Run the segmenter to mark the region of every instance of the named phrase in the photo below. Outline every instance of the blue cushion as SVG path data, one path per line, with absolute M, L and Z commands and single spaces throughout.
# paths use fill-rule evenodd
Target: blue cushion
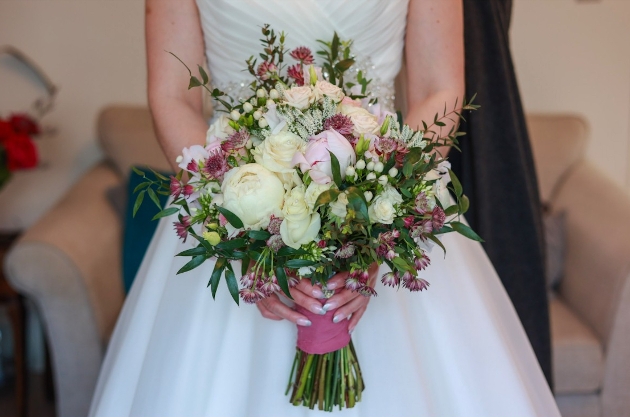
M 145 198 L 135 217 L 133 215 L 133 208 L 137 195 L 132 192 L 139 184 L 143 182 L 143 178 L 137 174 L 132 169 L 127 186 L 127 203 L 125 213 L 125 224 L 123 242 L 123 254 L 122 258 L 123 268 L 123 282 L 125 291 L 127 294 L 134 280 L 146 251 L 150 243 L 157 226 L 158 220 L 152 221 L 153 216 L 159 211 L 155 204 L 149 198 Z M 166 203 L 168 196 L 157 194 L 163 208 Z M 141 170 L 146 172 L 147 177 L 154 179 L 156 177 L 142 166 Z M 160 173 L 168 177 L 172 173 Z

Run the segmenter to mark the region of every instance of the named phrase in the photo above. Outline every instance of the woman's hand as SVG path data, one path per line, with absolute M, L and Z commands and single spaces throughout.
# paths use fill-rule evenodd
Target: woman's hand
M 345 271 L 337 274 L 327 282 L 327 288 L 331 290 L 341 289 L 326 301 L 320 287 L 311 285 L 310 281 L 302 279 L 299 284 L 290 290 L 291 294 L 295 303 L 317 314 L 324 314 L 330 310 L 337 309 L 333 318 L 333 322 L 339 322 L 344 319 L 350 318 L 349 331 L 354 329 L 367 308 L 370 298 L 345 288 L 345 281 L 348 275 Z M 286 319 L 298 325 L 310 326 L 311 322 L 305 317 L 283 303 L 277 294 L 272 295 L 258 302 L 257 306 L 264 318 L 275 320 Z M 378 265 L 374 264 L 370 266 L 368 285 L 373 286 L 375 282 L 378 269 Z

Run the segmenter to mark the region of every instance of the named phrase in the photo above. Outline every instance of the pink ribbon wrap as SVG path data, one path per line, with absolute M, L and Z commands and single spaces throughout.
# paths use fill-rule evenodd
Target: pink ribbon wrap
M 310 354 L 323 354 L 333 352 L 342 348 L 348 345 L 351 338 L 348 330 L 350 321 L 345 318 L 338 323 L 333 323 L 333 319 L 335 310 L 330 311 L 323 315 L 316 314 L 296 304 L 296 311 L 305 316 L 311 321 L 312 326 L 298 326 L 298 332 L 297 347 L 303 351 Z

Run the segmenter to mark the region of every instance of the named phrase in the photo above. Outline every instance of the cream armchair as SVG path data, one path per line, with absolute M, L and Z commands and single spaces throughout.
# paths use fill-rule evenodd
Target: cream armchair
M 563 278 L 557 292 L 557 297 L 550 301 L 554 375 L 556 397 L 563 417 L 630 417 L 630 197 L 626 191 L 615 184 L 583 157 L 589 133 L 585 123 L 580 117 L 557 115 L 530 115 L 528 122 L 537 169 L 541 199 L 554 212 L 566 212 L 566 253 Z
M 540 179 L 541 196 L 555 210 L 567 210 L 569 239 L 566 274 L 557 297 L 551 305 L 557 399 L 565 416 L 613 417 L 630 416 L 630 298 L 630 218 L 630 200 L 623 191 L 582 159 L 587 132 L 579 118 L 561 116 L 531 116 L 530 125 Z M 104 351 L 123 302 L 121 271 L 122 226 L 106 198 L 106 189 L 123 182 L 131 164 L 148 164 L 160 169 L 168 168 L 155 140 L 148 111 L 144 108 L 113 107 L 104 111 L 99 118 L 99 137 L 107 159 L 86 174 L 54 208 L 20 238 L 6 258 L 6 274 L 14 286 L 38 305 L 43 317 L 51 351 L 56 389 L 58 417 L 86 416 Z

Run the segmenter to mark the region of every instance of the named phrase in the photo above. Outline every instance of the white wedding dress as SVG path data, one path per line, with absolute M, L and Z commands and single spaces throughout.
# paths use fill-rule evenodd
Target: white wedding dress
M 89 414 L 94 417 L 233 417 L 270 417 L 326 415 L 322 412 L 292 405 L 284 394 L 295 350 L 296 328 L 291 322 L 265 320 L 254 305 L 236 306 L 222 282 L 214 302 L 206 285 L 214 266 L 211 261 L 184 275 L 175 275 L 186 259 L 172 257 L 192 244 L 180 242 L 172 229 L 172 219 L 161 220 L 113 333 Z M 432 264 L 422 276 L 432 283 L 428 291 L 416 293 L 377 286 L 379 296 L 372 300 L 353 336 L 366 384 L 361 403 L 337 413 L 347 416 L 514 417 L 559 417 L 556 405 L 514 309 L 481 245 L 458 235 L 447 235 L 442 239 L 449 252 L 445 258 L 439 248 L 432 250 Z M 316 39 L 331 39 L 334 30 L 344 39 L 354 39 L 354 51 L 373 79 L 373 87 L 386 105 L 391 102 L 393 80 L 401 66 L 408 0 L 198 0 L 210 69 L 214 82 L 237 94 L 246 73 L 242 72 L 245 59 L 259 52 L 260 27 L 265 23 L 288 33 L 287 44 L 292 47 L 305 45 L 317 50 Z

